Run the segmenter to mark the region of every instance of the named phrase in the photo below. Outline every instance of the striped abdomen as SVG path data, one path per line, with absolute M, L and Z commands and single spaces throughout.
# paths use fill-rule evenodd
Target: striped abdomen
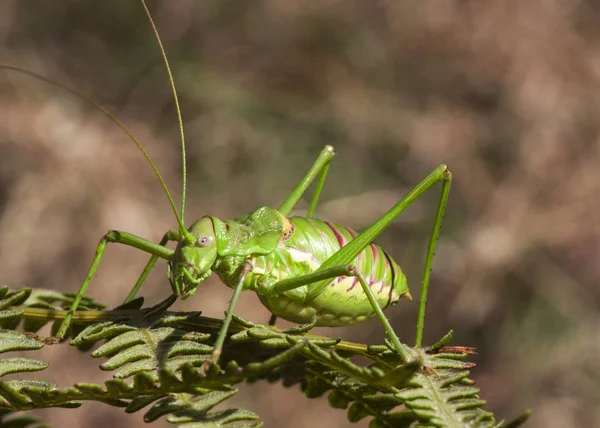
M 374 312 L 357 278 L 353 277 L 340 277 L 332 279 L 324 291 L 311 300 L 306 298 L 307 286 L 287 292 L 282 296 L 271 296 L 270 287 L 277 280 L 304 275 L 315 271 L 325 261 L 356 236 L 356 232 L 343 226 L 315 219 L 300 217 L 292 217 L 288 219 L 294 224 L 294 232 L 290 238 L 282 242 L 272 254 L 252 258 L 255 289 L 261 301 L 271 312 L 280 317 L 294 322 L 305 323 L 312 322 L 315 318 L 319 326 L 339 326 L 359 322 L 374 316 Z M 378 245 L 370 244 L 357 257 L 352 263 L 363 273 L 380 306 L 384 308 L 398 301 L 400 297 L 408 292 L 405 276 L 398 265 Z

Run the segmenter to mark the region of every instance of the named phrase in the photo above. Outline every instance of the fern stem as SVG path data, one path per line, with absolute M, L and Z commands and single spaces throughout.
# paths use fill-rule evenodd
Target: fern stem
M 89 324 L 126 317 L 136 318 L 142 315 L 142 311 L 131 309 L 122 309 L 124 310 L 100 311 L 77 311 L 71 321 L 75 324 Z M 62 310 L 36 308 L 24 306 L 16 306 L 14 309 L 21 311 L 23 319 L 31 319 L 52 321 L 64 319 L 68 311 Z M 195 330 L 201 328 L 212 330 L 219 330 L 222 325 L 223 321 L 219 319 L 199 316 L 181 323 Z M 346 341 L 341 341 L 330 348 L 340 351 L 349 352 L 356 355 L 360 355 L 370 358 L 369 346 L 364 344 Z M 310 340 L 329 340 L 330 338 L 313 334 L 305 333 L 300 336 Z M 233 322 L 229 328 L 229 332 L 233 334 L 247 329 L 247 327 L 242 326 Z M 282 331 L 276 327 L 270 326 L 264 326 L 272 330 L 278 332 Z

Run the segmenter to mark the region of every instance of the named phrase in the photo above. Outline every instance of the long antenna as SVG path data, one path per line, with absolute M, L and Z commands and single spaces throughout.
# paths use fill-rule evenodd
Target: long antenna
M 5 65 L 0 64 L 0 69 L 15 71 L 32 77 L 59 88 L 68 92 L 83 100 L 87 103 L 101 112 L 124 131 L 127 136 L 131 139 L 147 160 L 161 184 L 163 188 L 178 222 L 181 233 L 189 242 L 188 235 L 194 242 L 194 239 L 185 228 L 185 226 L 179 214 L 168 188 L 157 167 L 141 144 L 132 134 L 119 119 L 103 107 L 81 93 L 74 90 L 56 81 L 38 74 L 18 67 Z
M 181 209 L 181 216 L 180 221 L 183 225 L 186 199 L 187 168 L 186 163 L 186 157 L 185 140 L 182 116 L 175 84 L 167 56 L 158 31 L 150 12 L 146 4 L 145 0 L 140 0 L 144 8 L 157 40 L 167 71 L 175 105 L 180 130 L 180 134 L 182 155 L 182 186 Z M 185 228 L 182 228 L 181 232 L 187 241 L 191 244 L 195 242 L 195 239 L 189 234 Z

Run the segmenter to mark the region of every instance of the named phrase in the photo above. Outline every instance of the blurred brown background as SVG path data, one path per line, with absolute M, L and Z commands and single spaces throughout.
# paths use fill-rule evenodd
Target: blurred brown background
M 600 427 L 599 303 L 600 79 L 600 4 L 596 1 L 304 1 L 275 0 L 254 2 L 182 1 L 149 3 L 169 55 L 181 100 L 188 146 L 189 187 L 186 223 L 207 213 L 228 219 L 264 205 L 277 206 L 294 187 L 324 144 L 335 144 L 336 152 L 318 216 L 361 230 L 380 215 L 438 164 L 447 162 L 455 177 L 435 260 L 424 341 L 431 344 L 451 328 L 457 331 L 453 343 L 478 347 L 473 374 L 491 411 L 509 419 L 528 407 L 535 410 L 528 427 Z M 33 286 L 75 291 L 86 273 L 98 240 L 109 229 L 121 229 L 155 240 L 176 224 L 161 188 L 142 156 L 114 124 L 76 98 L 25 76 L 0 71 L 0 282 L 13 286 Z M 75 1 L 51 2 L 5 0 L 0 3 L 0 62 L 42 73 L 84 93 L 114 112 L 145 145 L 179 201 L 180 157 L 177 122 L 162 60 L 141 5 L 135 1 Z M 351 427 L 343 411 L 329 409 L 325 399 L 308 401 L 298 390 L 262 384 L 243 386 L 234 403 L 262 414 L 267 427 Z M 378 239 L 405 269 L 414 293 L 418 295 L 425 249 L 438 195 L 437 189 L 413 206 Z M 120 303 L 148 257 L 130 248 L 111 246 L 88 293 L 112 306 Z M 56 426 L 142 426 L 141 414 L 126 415 L 120 410 L 89 402 L 77 411 L 49 410 L 37 413 Z M 65 345 L 45 349 L 52 366 L 43 376 L 65 386 L 84 379 L 98 382 L 107 378 L 90 359 Z M 213 278 L 190 299 L 175 306 L 180 309 L 201 309 L 209 316 L 221 316 L 231 292 Z M 414 335 L 417 302 L 404 302 L 387 312 L 404 340 L 411 343 Z M 375 320 L 358 326 L 322 332 L 360 342 L 381 343 L 384 331 Z M 142 293 L 152 304 L 169 294 L 165 263 L 160 263 Z M 268 314 L 252 293 L 246 294 L 237 313 L 254 321 L 268 320 Z

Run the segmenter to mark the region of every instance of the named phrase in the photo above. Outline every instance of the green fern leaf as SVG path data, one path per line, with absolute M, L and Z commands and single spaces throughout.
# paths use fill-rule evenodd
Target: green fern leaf
M 167 312 L 168 306 L 174 301 L 171 297 L 155 307 L 142 309 L 143 299 L 138 299 L 113 311 L 99 312 L 100 304 L 90 299 L 85 300 L 86 307 L 97 311 L 77 313 L 73 321 L 92 324 L 84 328 L 81 323 L 72 331 L 83 330 L 71 343 L 81 349 L 93 347 L 100 341 L 104 341 L 91 355 L 96 358 L 106 358 L 100 369 L 113 372 L 113 378 L 102 385 L 81 382 L 65 389 L 41 380 L 0 379 L 0 399 L 7 411 L 47 407 L 75 407 L 87 400 L 100 401 L 132 413 L 146 409 L 144 420 L 151 421 L 165 417 L 167 421 L 185 428 L 208 427 L 238 428 L 262 426 L 257 414 L 243 409 L 213 409 L 237 393 L 236 385 L 262 380 L 282 382 L 285 387 L 299 386 L 309 399 L 327 395 L 331 407 L 345 409 L 351 422 L 371 417 L 370 428 L 413 427 L 517 427 L 527 419 L 528 412 L 508 424 L 496 422 L 492 414 L 482 409 L 486 401 L 479 399 L 479 391 L 468 377 L 474 364 L 464 361 L 471 348 L 446 346 L 452 336 L 452 331 L 432 347 L 411 349 L 412 362 L 404 363 L 389 345 L 367 346 L 309 334 L 312 325 L 304 325 L 285 330 L 249 322 L 235 316 L 221 356 L 221 366 L 207 365 L 222 321 L 203 317 L 198 313 Z M 5 329 L 0 331 L 0 353 L 15 351 L 39 352 L 45 345 L 34 336 L 13 331 L 24 317 L 24 329 L 36 331 L 47 322 L 59 320 L 72 301 L 72 295 L 30 289 L 12 290 L 0 286 L 0 323 Z M 48 366 L 44 361 L 19 356 L 0 359 L 0 376 L 43 370 Z M 0 420 L 23 428 L 34 422 L 0 413 Z M 356 355 L 371 362 L 367 365 L 355 364 L 350 358 Z

